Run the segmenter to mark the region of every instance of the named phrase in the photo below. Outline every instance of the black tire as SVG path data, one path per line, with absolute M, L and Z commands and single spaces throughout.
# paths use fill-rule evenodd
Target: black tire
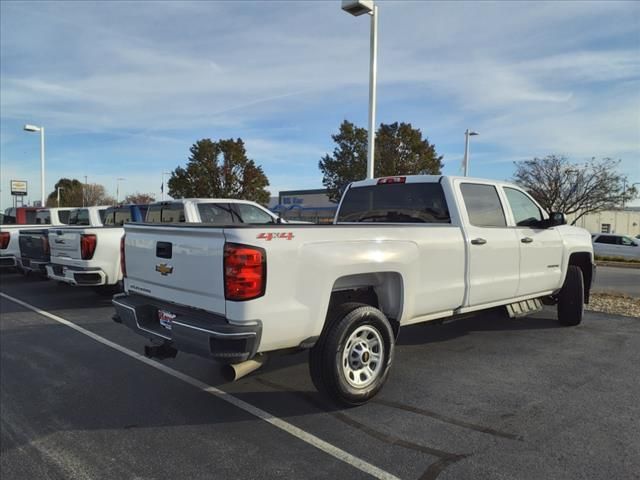
M 577 266 L 573 265 L 569 265 L 566 277 L 563 286 L 558 295 L 558 303 L 557 307 L 559 323 L 566 326 L 575 326 L 581 323 L 584 309 L 584 284 L 582 270 Z
M 357 406 L 366 403 L 380 391 L 386 381 L 393 360 L 395 337 L 389 321 L 381 311 L 369 305 L 357 303 L 347 303 L 332 309 L 320 338 L 309 354 L 309 366 L 311 378 L 318 391 L 326 395 L 339 404 L 346 406 Z M 378 350 L 380 354 L 379 366 L 375 368 L 376 373 L 371 375 L 371 383 L 358 387 L 352 384 L 356 379 L 349 380 L 343 366 L 344 354 L 351 336 L 358 330 L 362 331 L 363 326 L 376 343 L 376 333 L 382 342 L 382 348 Z M 362 356 L 367 363 L 374 357 Z

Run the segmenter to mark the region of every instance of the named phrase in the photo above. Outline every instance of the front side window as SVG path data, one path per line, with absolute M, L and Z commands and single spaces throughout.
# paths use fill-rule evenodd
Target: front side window
M 270 224 L 275 223 L 273 217 L 266 212 L 259 208 L 253 205 L 240 203 L 236 203 L 235 206 L 240 217 L 241 223 L 254 224 Z
M 217 203 L 198 203 L 198 209 L 202 223 L 207 223 L 221 225 L 228 225 L 234 223 L 233 218 L 233 213 L 229 204 Z
M 391 183 L 351 188 L 346 192 L 339 211 L 338 222 L 372 222 L 395 223 L 451 223 L 448 208 L 441 185 L 437 183 Z
M 541 211 L 535 203 L 525 194 L 517 189 L 509 188 L 504 188 L 505 193 L 513 214 L 515 222 L 517 226 L 528 227 L 539 225 L 539 223 L 543 218 Z
M 478 227 L 506 227 L 506 221 L 503 209 L 496 188 L 491 185 L 465 183 L 460 186 L 461 191 L 469 218 L 471 224 Z
M 621 244 L 624 246 L 631 246 L 635 247 L 636 245 L 634 241 L 631 238 L 627 237 L 621 237 Z

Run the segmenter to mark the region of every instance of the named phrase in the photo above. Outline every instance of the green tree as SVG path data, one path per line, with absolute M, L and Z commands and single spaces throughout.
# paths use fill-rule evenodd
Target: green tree
M 618 171 L 620 161 L 609 158 L 598 160 L 594 158 L 584 164 L 573 163 L 564 156 L 550 155 L 543 158 L 536 158 L 515 163 L 516 169 L 513 180 L 527 190 L 545 210 L 561 212 L 575 217 L 573 224 L 583 216 L 589 213 L 619 208 L 636 197 L 638 192 L 634 187 L 627 188 L 627 178 Z
M 422 132 L 408 123 L 396 123 L 389 124 L 381 124 L 376 133 L 374 177 L 417 174 L 441 174 L 442 156 L 438 155 L 433 145 L 427 139 L 423 139 Z M 323 174 L 323 184 L 329 191 L 330 198 L 337 202 L 348 184 L 353 181 L 364 179 L 366 175 L 367 146 L 368 134 L 367 130 L 345 120 L 340 126 L 339 132 L 331 137 L 337 145 L 332 155 L 326 155 L 319 161 L 319 168 Z
M 169 195 L 174 198 L 202 197 L 207 198 L 229 198 L 251 200 L 263 204 L 268 204 L 270 195 L 266 188 L 269 184 L 268 180 L 261 167 L 256 165 L 254 161 L 247 157 L 243 141 L 238 138 L 237 140 L 229 139 L 215 142 L 210 139 L 203 139 L 196 142 L 190 149 L 191 154 L 185 167 L 178 167 L 173 171 L 168 183 Z
M 98 205 L 111 205 L 115 203 L 115 199 L 107 195 L 104 186 L 99 184 L 84 184 L 76 179 L 62 178 L 55 184 L 53 192 L 48 195 L 46 203 L 47 207 L 58 207 L 58 187 L 60 187 L 60 207 L 76 207 Z

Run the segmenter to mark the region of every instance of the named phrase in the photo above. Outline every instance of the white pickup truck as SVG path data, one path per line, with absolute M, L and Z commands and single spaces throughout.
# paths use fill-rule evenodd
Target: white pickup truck
M 395 338 L 401 326 L 449 318 L 495 307 L 505 307 L 512 317 L 541 309 L 541 303 L 556 304 L 561 325 L 579 325 L 595 272 L 591 240 L 587 230 L 565 225 L 563 213 L 546 213 L 525 191 L 513 184 L 472 178 L 439 176 L 399 176 L 353 182 L 344 193 L 333 225 L 165 225 L 131 224 L 125 226 L 125 293 L 113 298 L 117 320 L 157 344 L 145 348 L 146 355 L 167 358 L 182 350 L 229 364 L 226 370 L 238 376 L 258 367 L 268 351 L 310 348 L 310 375 L 317 388 L 342 404 L 359 405 L 369 400 L 382 388 L 392 364 Z
M 203 223 L 225 225 L 236 223 L 274 223 L 278 220 L 275 215 L 254 202 L 225 199 L 180 199 L 157 202 L 148 206 L 124 205 L 108 209 L 104 215 L 104 226 L 96 228 L 69 228 L 51 229 L 49 235 L 51 250 L 51 262 L 47 267 L 48 278 L 77 286 L 93 286 L 98 293 L 110 295 L 121 290 L 122 274 L 120 259 L 121 240 L 124 233 L 123 224 L 144 221 L 151 223 Z
M 35 223 L 31 224 L 4 224 L 0 225 L 0 268 L 17 268 L 20 257 L 19 236 L 21 230 L 64 225 L 68 224 L 70 211 L 75 208 L 43 208 L 35 213 L 34 219 Z

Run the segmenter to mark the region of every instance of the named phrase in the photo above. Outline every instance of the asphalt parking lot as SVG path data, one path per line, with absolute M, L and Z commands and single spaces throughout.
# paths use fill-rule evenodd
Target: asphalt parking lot
M 589 313 L 580 327 L 558 327 L 553 310 L 514 321 L 494 311 L 453 323 L 410 327 L 402 331 L 390 380 L 375 402 L 355 409 L 338 409 L 316 394 L 307 375 L 306 353 L 273 357 L 265 368 L 231 385 L 224 382 L 215 363 L 184 354 L 161 364 L 139 357 L 145 340 L 112 321 L 110 302 L 88 290 L 7 274 L 1 275 L 0 320 L 1 477 L 15 479 L 52 478 L 214 478 L 218 479 L 261 478 L 539 479 L 640 478 L 640 319 Z M 6 296 L 41 309 L 40 314 Z

